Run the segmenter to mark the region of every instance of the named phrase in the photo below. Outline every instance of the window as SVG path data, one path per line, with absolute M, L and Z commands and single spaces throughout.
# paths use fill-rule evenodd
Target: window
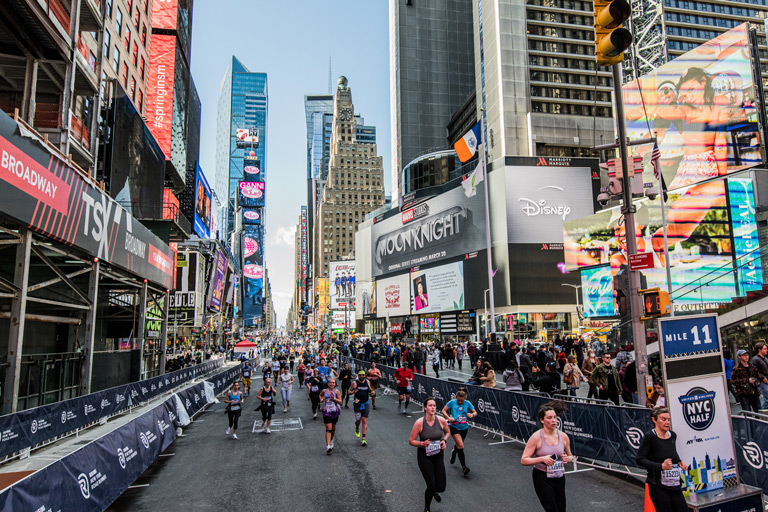
M 119 68 L 119 66 L 120 54 L 119 49 L 117 45 L 114 48 L 112 66 L 116 74 L 118 72 Z
M 135 12 L 134 23 L 134 25 L 137 31 L 139 30 L 140 20 L 140 10 L 137 8 Z
M 136 97 L 136 81 L 134 77 L 131 77 L 129 90 L 131 95 L 132 100 L 135 101 Z
M 132 52 L 132 56 L 133 64 L 135 67 L 138 63 L 138 47 L 136 42 L 133 43 Z
M 142 44 L 146 47 L 147 30 L 146 25 L 143 25 L 142 28 L 141 38 Z
M 127 52 L 130 48 L 131 33 L 128 25 L 126 25 L 125 30 L 125 49 Z
M 107 0 L 106 5 L 106 16 L 109 17 L 110 17 L 112 12 L 113 0 Z
M 118 35 L 122 33 L 122 12 L 119 8 L 116 10 L 115 19 L 115 28 L 116 32 Z
M 143 56 L 141 56 L 140 61 L 139 69 L 140 75 L 141 80 L 143 81 L 145 76 L 145 60 Z
M 143 108 L 143 94 L 141 90 L 138 90 L 138 110 L 140 114 L 142 114 Z
M 104 54 L 108 60 L 109 55 L 109 51 L 111 43 L 111 35 L 109 31 L 105 30 L 104 33 L 105 33 L 104 44 Z
M 144 10 L 145 14 L 148 14 L 149 2 L 148 0 L 144 0 Z
M 126 63 L 123 63 L 122 68 L 122 81 L 124 88 L 127 88 L 128 71 L 128 67 Z
M 126 0 L 127 10 L 127 11 L 129 14 L 130 15 L 131 10 L 132 12 L 133 0 Z

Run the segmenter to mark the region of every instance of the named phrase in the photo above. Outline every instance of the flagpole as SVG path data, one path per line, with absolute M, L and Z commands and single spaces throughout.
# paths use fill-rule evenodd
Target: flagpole
M 484 136 L 484 109 L 480 110 L 480 139 L 482 147 L 481 158 L 481 162 L 484 175 L 485 207 L 485 219 L 486 241 L 489 300 L 491 323 L 490 331 L 495 339 L 496 328 L 495 321 L 495 307 L 493 277 L 491 233 L 490 228 L 489 197 L 488 185 L 489 175 L 487 171 L 486 152 L 486 144 Z
M 652 153 L 652 163 L 655 176 L 659 183 L 662 224 L 662 228 L 664 247 L 665 268 L 667 284 L 667 290 L 669 298 L 670 308 L 670 316 L 675 316 L 674 305 L 672 294 L 671 261 L 667 234 L 666 209 L 665 204 L 667 196 L 666 186 L 664 182 L 660 166 L 660 153 L 658 147 L 658 142 L 654 133 L 654 146 Z

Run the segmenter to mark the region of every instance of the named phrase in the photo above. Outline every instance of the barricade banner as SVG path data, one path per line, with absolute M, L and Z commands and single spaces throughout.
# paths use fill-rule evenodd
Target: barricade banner
M 746 484 L 762 488 L 764 493 L 768 493 L 768 423 L 757 419 L 747 418 L 740 416 L 733 416 L 732 422 L 737 464 L 740 480 Z
M 87 395 L 7 415 L 0 416 L 0 458 L 78 429 L 156 397 L 166 390 L 173 388 L 216 369 L 222 365 L 223 360 L 211 360 L 199 365 L 149 379 L 112 388 Z

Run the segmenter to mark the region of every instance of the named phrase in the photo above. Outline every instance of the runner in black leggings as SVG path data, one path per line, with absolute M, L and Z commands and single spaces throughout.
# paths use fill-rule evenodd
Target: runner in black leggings
M 308 393 L 312 406 L 313 420 L 317 420 L 317 412 L 319 408 L 320 394 L 321 381 L 318 375 L 318 370 L 313 368 L 312 374 L 306 381 L 306 385 Z
M 425 416 L 416 420 L 410 434 L 409 443 L 418 448 L 417 455 L 418 465 L 427 486 L 425 493 L 425 502 L 424 511 L 429 512 L 433 497 L 438 502 L 442 501 L 439 493 L 445 491 L 446 485 L 446 477 L 443 453 L 446 448 L 446 440 L 451 436 L 447 422 L 441 417 L 436 417 L 436 402 L 434 398 L 430 397 L 425 400 Z

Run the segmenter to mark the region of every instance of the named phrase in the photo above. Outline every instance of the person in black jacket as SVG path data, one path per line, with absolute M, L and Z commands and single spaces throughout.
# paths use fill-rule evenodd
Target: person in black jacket
M 669 409 L 665 407 L 656 407 L 651 412 L 651 418 L 655 426 L 653 430 L 645 434 L 636 457 L 636 461 L 639 466 L 647 469 L 647 478 L 648 494 L 657 512 L 687 512 L 688 508 L 681 487 L 681 470 L 687 470 L 688 466 L 680 457 L 676 450 L 676 434 L 670 431 L 670 416 Z
M 540 391 L 551 395 L 558 389 L 560 388 L 560 375 L 556 369 L 556 364 L 553 360 L 544 365 L 544 369 L 543 371 L 535 365 L 532 370 L 533 372 L 532 384 L 540 389 Z

